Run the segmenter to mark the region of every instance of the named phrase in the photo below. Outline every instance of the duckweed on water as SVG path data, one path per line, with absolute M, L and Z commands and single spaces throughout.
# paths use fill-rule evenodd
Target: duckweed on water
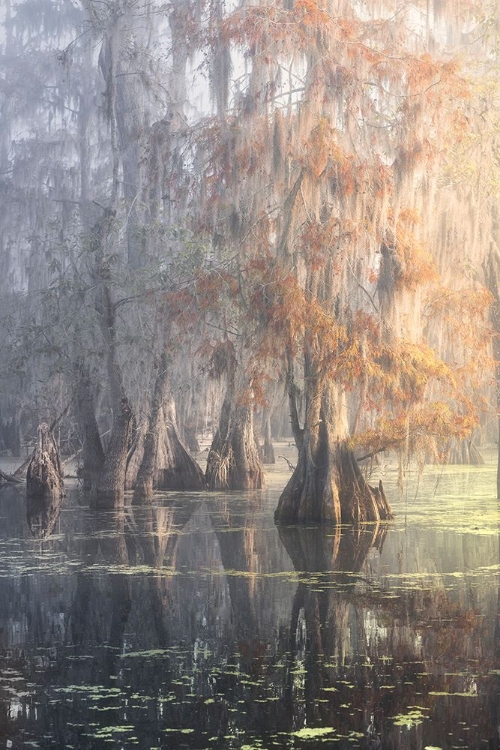
M 123 538 L 122 534 L 67 535 L 56 541 L 61 554 L 41 554 L 28 537 L 2 549 L 0 568 L 14 578 L 33 576 L 7 589 L 13 650 L 6 658 L 0 688 L 25 688 L 22 675 L 34 680 L 35 700 L 17 691 L 12 704 L 17 739 L 28 721 L 18 708 L 36 707 L 46 731 L 71 709 L 78 732 L 95 732 L 86 742 L 105 747 L 204 747 L 269 750 L 273 747 L 329 747 L 339 742 L 362 745 L 374 705 L 374 732 L 384 736 L 390 732 L 398 748 L 418 741 L 421 723 L 425 725 L 426 750 L 437 750 L 444 719 L 448 746 L 458 746 L 465 736 L 456 719 L 466 709 L 470 747 L 488 741 L 487 702 L 498 698 L 499 663 L 490 655 L 498 606 L 499 553 L 497 529 L 500 516 L 493 500 L 474 500 L 470 494 L 451 495 L 452 470 L 445 470 L 446 491 L 434 501 L 436 481 L 427 482 L 416 502 L 394 500 L 395 521 L 389 525 L 383 545 L 371 549 L 366 559 L 359 555 L 358 537 L 340 541 L 342 555 L 323 547 L 325 537 L 311 529 L 297 535 L 297 561 L 269 521 L 264 534 L 253 516 L 219 534 L 215 515 L 202 515 L 181 533 L 176 568 L 149 565 L 142 539 L 163 536 L 129 527 L 126 538 L 128 554 L 113 559 L 108 549 L 85 554 L 85 539 L 101 544 L 106 538 Z M 31 651 L 29 621 L 40 627 L 40 649 Z M 74 629 L 80 640 L 73 639 L 71 625 L 82 611 L 82 631 Z M 478 692 L 438 692 L 443 689 L 469 690 L 477 674 Z M 310 699 L 316 713 L 308 716 L 306 701 Z M 406 704 L 418 702 L 430 704 L 433 710 Z M 322 727 L 301 727 L 306 718 Z
M 422 723 L 426 717 L 424 713 L 418 708 L 414 708 L 408 712 L 404 714 L 400 714 L 394 717 L 393 717 L 392 721 L 395 726 L 403 726 L 409 729 Z
M 153 658 L 171 655 L 171 650 L 167 649 L 151 649 L 153 650 L 138 651 L 132 652 L 128 652 L 120 654 L 120 658 Z
M 312 728 L 305 727 L 301 729 L 292 733 L 292 736 L 304 740 L 321 740 L 319 739 L 335 734 L 335 730 L 331 728 L 324 727 Z

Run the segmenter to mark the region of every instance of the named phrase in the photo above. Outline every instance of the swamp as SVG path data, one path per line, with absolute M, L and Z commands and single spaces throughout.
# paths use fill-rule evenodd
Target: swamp
M 491 459 L 482 466 L 428 467 L 423 474 L 409 470 L 403 494 L 397 491 L 397 474 L 390 462 L 378 469 L 393 498 L 394 519 L 384 524 L 367 524 L 359 527 L 275 526 L 272 514 L 289 469 L 280 459 L 268 472 L 267 490 L 245 492 L 158 493 L 151 507 L 126 506 L 119 512 L 91 512 L 81 501 L 81 490 L 71 486 L 57 516 L 49 520 L 42 534 L 30 532 L 22 490 L 9 486 L 0 491 L 1 538 L 0 543 L 0 743 L 11 748 L 361 748 L 490 748 L 499 746 L 500 698 L 500 509 L 494 493 L 496 467 Z
M 0 748 L 253 750 L 325 748 L 424 750 L 500 748 L 500 4 L 495 0 L 0 0 Z

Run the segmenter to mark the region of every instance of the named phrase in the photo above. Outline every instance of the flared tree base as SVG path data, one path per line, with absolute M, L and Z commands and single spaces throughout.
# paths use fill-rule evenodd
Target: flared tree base
M 220 430 L 216 435 L 212 444 L 207 461 L 206 479 L 208 490 L 246 490 L 261 489 L 264 485 L 264 474 L 254 435 L 251 413 L 246 407 L 236 407 L 229 418 L 225 438 L 221 437 Z
M 180 440 L 174 425 L 170 423 L 167 428 L 165 438 L 162 442 L 161 451 L 157 466 L 155 483 L 158 490 L 197 491 L 205 489 L 205 480 L 203 472 L 195 460 L 186 449 Z
M 132 412 L 127 399 L 123 397 L 120 403 L 120 411 L 115 417 L 108 449 L 101 474 L 92 490 L 90 500 L 90 507 L 94 510 L 112 510 L 124 507 L 125 491 L 126 461 L 130 437 Z
M 352 450 L 347 446 L 346 442 L 336 442 L 330 452 L 325 444 L 319 444 L 313 454 L 307 443 L 302 444 L 297 465 L 279 500 L 275 515 L 275 522 L 283 524 L 299 524 L 303 523 L 326 524 L 354 524 L 376 522 L 391 519 L 392 515 L 381 482 L 378 487 L 373 487 L 368 484 L 362 474 Z

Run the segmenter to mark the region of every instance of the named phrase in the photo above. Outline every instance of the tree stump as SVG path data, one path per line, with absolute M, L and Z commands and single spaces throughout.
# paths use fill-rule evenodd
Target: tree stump
M 64 495 L 64 484 L 58 449 L 47 424 L 42 422 L 38 428 L 37 444 L 27 471 L 26 484 L 27 498 L 33 498 L 46 499 L 59 498 Z

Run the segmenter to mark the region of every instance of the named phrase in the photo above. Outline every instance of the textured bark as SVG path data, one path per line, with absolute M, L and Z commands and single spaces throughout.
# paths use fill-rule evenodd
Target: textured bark
M 127 458 L 126 467 L 125 490 L 134 490 L 138 474 L 142 461 L 144 453 L 144 442 L 146 433 L 148 429 L 148 421 L 144 419 L 139 426 L 132 426 L 132 439 Z
M 308 395 L 308 420 L 295 469 L 280 498 L 274 519 L 279 523 L 357 524 L 363 522 L 378 522 L 392 517 L 381 482 L 377 488 L 369 486 L 363 476 L 353 452 L 348 446 L 347 429 L 341 418 L 340 398 L 333 384 L 314 388 L 314 383 Z
M 115 509 L 123 506 L 124 502 L 126 463 L 131 431 L 131 410 L 128 401 L 124 396 L 120 405 L 120 412 L 114 415 L 112 431 L 109 446 L 101 473 L 92 491 L 91 504 L 92 509 Z
M 264 475 L 255 440 L 253 426 L 253 417 L 251 409 L 245 406 L 236 405 L 223 411 L 219 428 L 214 438 L 207 460 L 206 480 L 208 488 L 212 490 L 226 489 L 233 490 L 261 489 L 264 484 Z
M 255 436 L 252 408 L 238 402 L 236 385 L 237 363 L 231 351 L 226 360 L 226 369 L 227 381 L 225 397 L 222 405 L 218 428 L 214 436 L 207 460 L 206 477 L 207 487 L 211 490 L 227 489 L 234 490 L 261 489 L 264 484 L 264 475 Z
M 47 424 L 42 422 L 38 428 L 37 446 L 28 467 L 26 481 L 27 497 L 43 499 L 60 498 L 64 493 L 64 485 L 58 450 Z
M 94 400 L 90 375 L 83 361 L 79 360 L 76 369 L 76 376 L 77 380 L 75 398 L 77 414 L 81 432 L 83 469 L 82 473 L 83 485 L 84 490 L 90 490 L 95 484 L 103 468 L 105 459 L 95 412 Z
M 94 297 L 97 316 L 103 340 L 105 345 L 110 404 L 113 416 L 110 441 L 102 469 L 92 488 L 91 505 L 92 509 L 110 509 L 123 507 L 128 449 L 130 444 L 132 412 L 125 390 L 118 350 L 116 323 L 116 308 L 110 283 L 112 262 L 110 254 L 116 240 L 116 209 L 107 208 L 101 218 L 94 226 L 91 238 L 95 255 L 95 288 Z
M 167 368 L 166 355 L 162 354 L 159 370 L 156 379 L 148 422 L 148 427 L 144 437 L 142 459 L 136 479 L 133 500 L 133 504 L 145 504 L 151 502 L 154 492 L 155 468 L 157 459 L 160 428 L 162 416 L 162 406 L 165 398 L 167 385 Z
M 163 412 L 162 433 L 159 439 L 156 469 L 156 485 L 158 490 L 178 490 L 193 491 L 205 489 L 205 480 L 202 470 L 186 449 L 179 437 L 176 421 L 175 405 L 172 396 L 168 393 L 163 406 Z
M 151 502 L 155 487 L 164 490 L 201 490 L 204 486 L 204 479 L 202 471 L 181 442 L 177 431 L 175 407 L 170 393 L 167 356 L 163 353 L 159 366 L 154 389 L 147 430 L 144 439 L 142 460 L 137 477 L 133 500 L 133 504 L 146 504 Z

